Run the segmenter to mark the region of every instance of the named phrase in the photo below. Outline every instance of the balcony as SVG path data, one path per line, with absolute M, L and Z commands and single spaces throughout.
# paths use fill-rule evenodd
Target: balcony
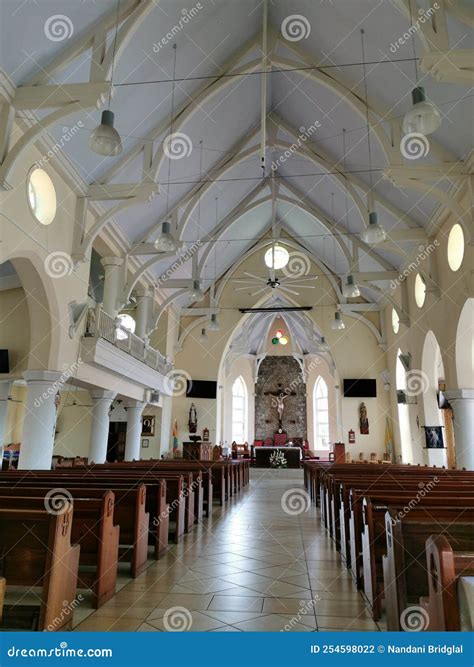
M 121 327 L 126 334 L 126 338 L 120 340 L 117 336 L 117 327 L 115 319 L 98 306 L 89 310 L 81 350 L 83 361 L 103 368 L 147 387 L 151 387 L 163 391 L 163 378 L 172 370 L 172 366 L 160 352 L 146 343 L 143 339 Z

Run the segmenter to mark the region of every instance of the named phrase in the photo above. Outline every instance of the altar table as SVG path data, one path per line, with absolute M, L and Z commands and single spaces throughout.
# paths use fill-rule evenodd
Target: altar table
M 302 451 L 300 447 L 290 446 L 258 446 L 254 448 L 255 463 L 257 467 L 270 467 L 270 458 L 273 453 L 279 451 L 283 453 L 287 461 L 287 468 L 299 468 L 302 457 Z

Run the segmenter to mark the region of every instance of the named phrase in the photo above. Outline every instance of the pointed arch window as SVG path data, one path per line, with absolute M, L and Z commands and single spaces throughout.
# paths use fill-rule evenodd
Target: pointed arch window
M 239 376 L 233 384 L 232 389 L 232 441 L 239 443 L 245 443 L 248 439 L 248 422 L 247 399 L 247 391 L 245 383 L 241 377 Z
M 329 450 L 329 405 L 328 388 L 326 383 L 322 377 L 319 377 L 315 383 L 314 392 L 314 412 L 315 450 Z

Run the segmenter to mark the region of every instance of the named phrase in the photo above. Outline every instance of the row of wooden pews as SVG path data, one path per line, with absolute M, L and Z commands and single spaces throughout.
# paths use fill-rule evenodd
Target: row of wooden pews
M 22 600 L 4 606 L 2 628 L 15 629 L 61 630 L 70 629 L 77 590 L 91 590 L 93 607 L 98 608 L 115 594 L 119 562 L 130 563 L 129 575 L 134 579 L 146 569 L 150 549 L 155 560 L 167 553 L 170 543 L 178 543 L 199 523 L 211 515 L 214 500 L 222 505 L 249 483 L 248 461 L 164 461 L 160 460 L 98 465 L 82 463 L 73 467 L 60 467 L 50 471 L 0 471 L 0 582 L 7 592 L 15 591 L 15 597 L 34 594 L 37 604 L 21 604 Z
M 321 463 L 304 462 L 306 489 L 315 503 L 319 502 L 322 522 L 363 595 L 374 620 L 379 620 L 385 611 L 388 630 L 403 630 L 411 608 L 424 609 L 423 620 L 424 629 L 459 629 L 459 621 L 448 620 L 456 617 L 452 612 L 459 578 L 474 576 L 474 472 L 449 470 L 442 468 L 388 464 L 351 464 Z M 441 582 L 450 580 L 449 595 Z M 452 562 L 448 569 L 446 558 Z

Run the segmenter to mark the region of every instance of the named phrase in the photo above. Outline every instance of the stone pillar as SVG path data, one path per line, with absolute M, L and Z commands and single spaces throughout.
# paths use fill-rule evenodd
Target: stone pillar
M 172 403 L 173 399 L 172 396 L 162 394 L 161 426 L 159 455 L 163 454 L 166 455 L 172 448 L 171 442 L 172 422 Z
M 7 427 L 7 422 L 9 402 L 8 399 L 13 382 L 10 380 L 6 381 L 1 381 L 0 384 L 0 452 L 3 451 L 3 447 L 7 444 L 10 444 L 6 441 L 7 433 L 6 429 Z
M 101 263 L 105 271 L 104 285 L 103 302 L 103 310 L 113 317 L 116 317 L 118 313 L 118 301 L 121 284 L 121 277 L 123 258 L 117 257 L 105 257 L 101 259 Z
M 103 390 L 92 390 L 91 395 L 93 405 L 90 441 L 89 458 L 88 456 L 89 463 L 93 462 L 99 464 L 104 463 L 106 460 L 109 429 L 109 413 L 112 402 L 116 395 L 116 392 Z
M 148 289 L 144 290 L 137 290 L 137 295 L 136 328 L 135 332 L 138 337 L 143 338 L 147 335 L 148 331 L 149 320 L 151 309 L 153 303 L 154 293 L 152 289 Z
M 461 469 L 474 470 L 474 389 L 446 390 L 446 396 L 453 409 L 455 446 L 456 456 L 456 468 Z
M 130 401 L 127 407 L 127 426 L 125 452 L 124 460 L 127 461 L 139 460 L 140 458 L 141 430 L 142 426 L 141 416 L 146 403 L 138 401 Z
M 54 371 L 48 371 L 30 370 L 23 373 L 28 388 L 18 469 L 47 470 L 51 469 L 57 412 L 55 401 L 55 396 L 61 385 L 60 379 L 64 374 Z

